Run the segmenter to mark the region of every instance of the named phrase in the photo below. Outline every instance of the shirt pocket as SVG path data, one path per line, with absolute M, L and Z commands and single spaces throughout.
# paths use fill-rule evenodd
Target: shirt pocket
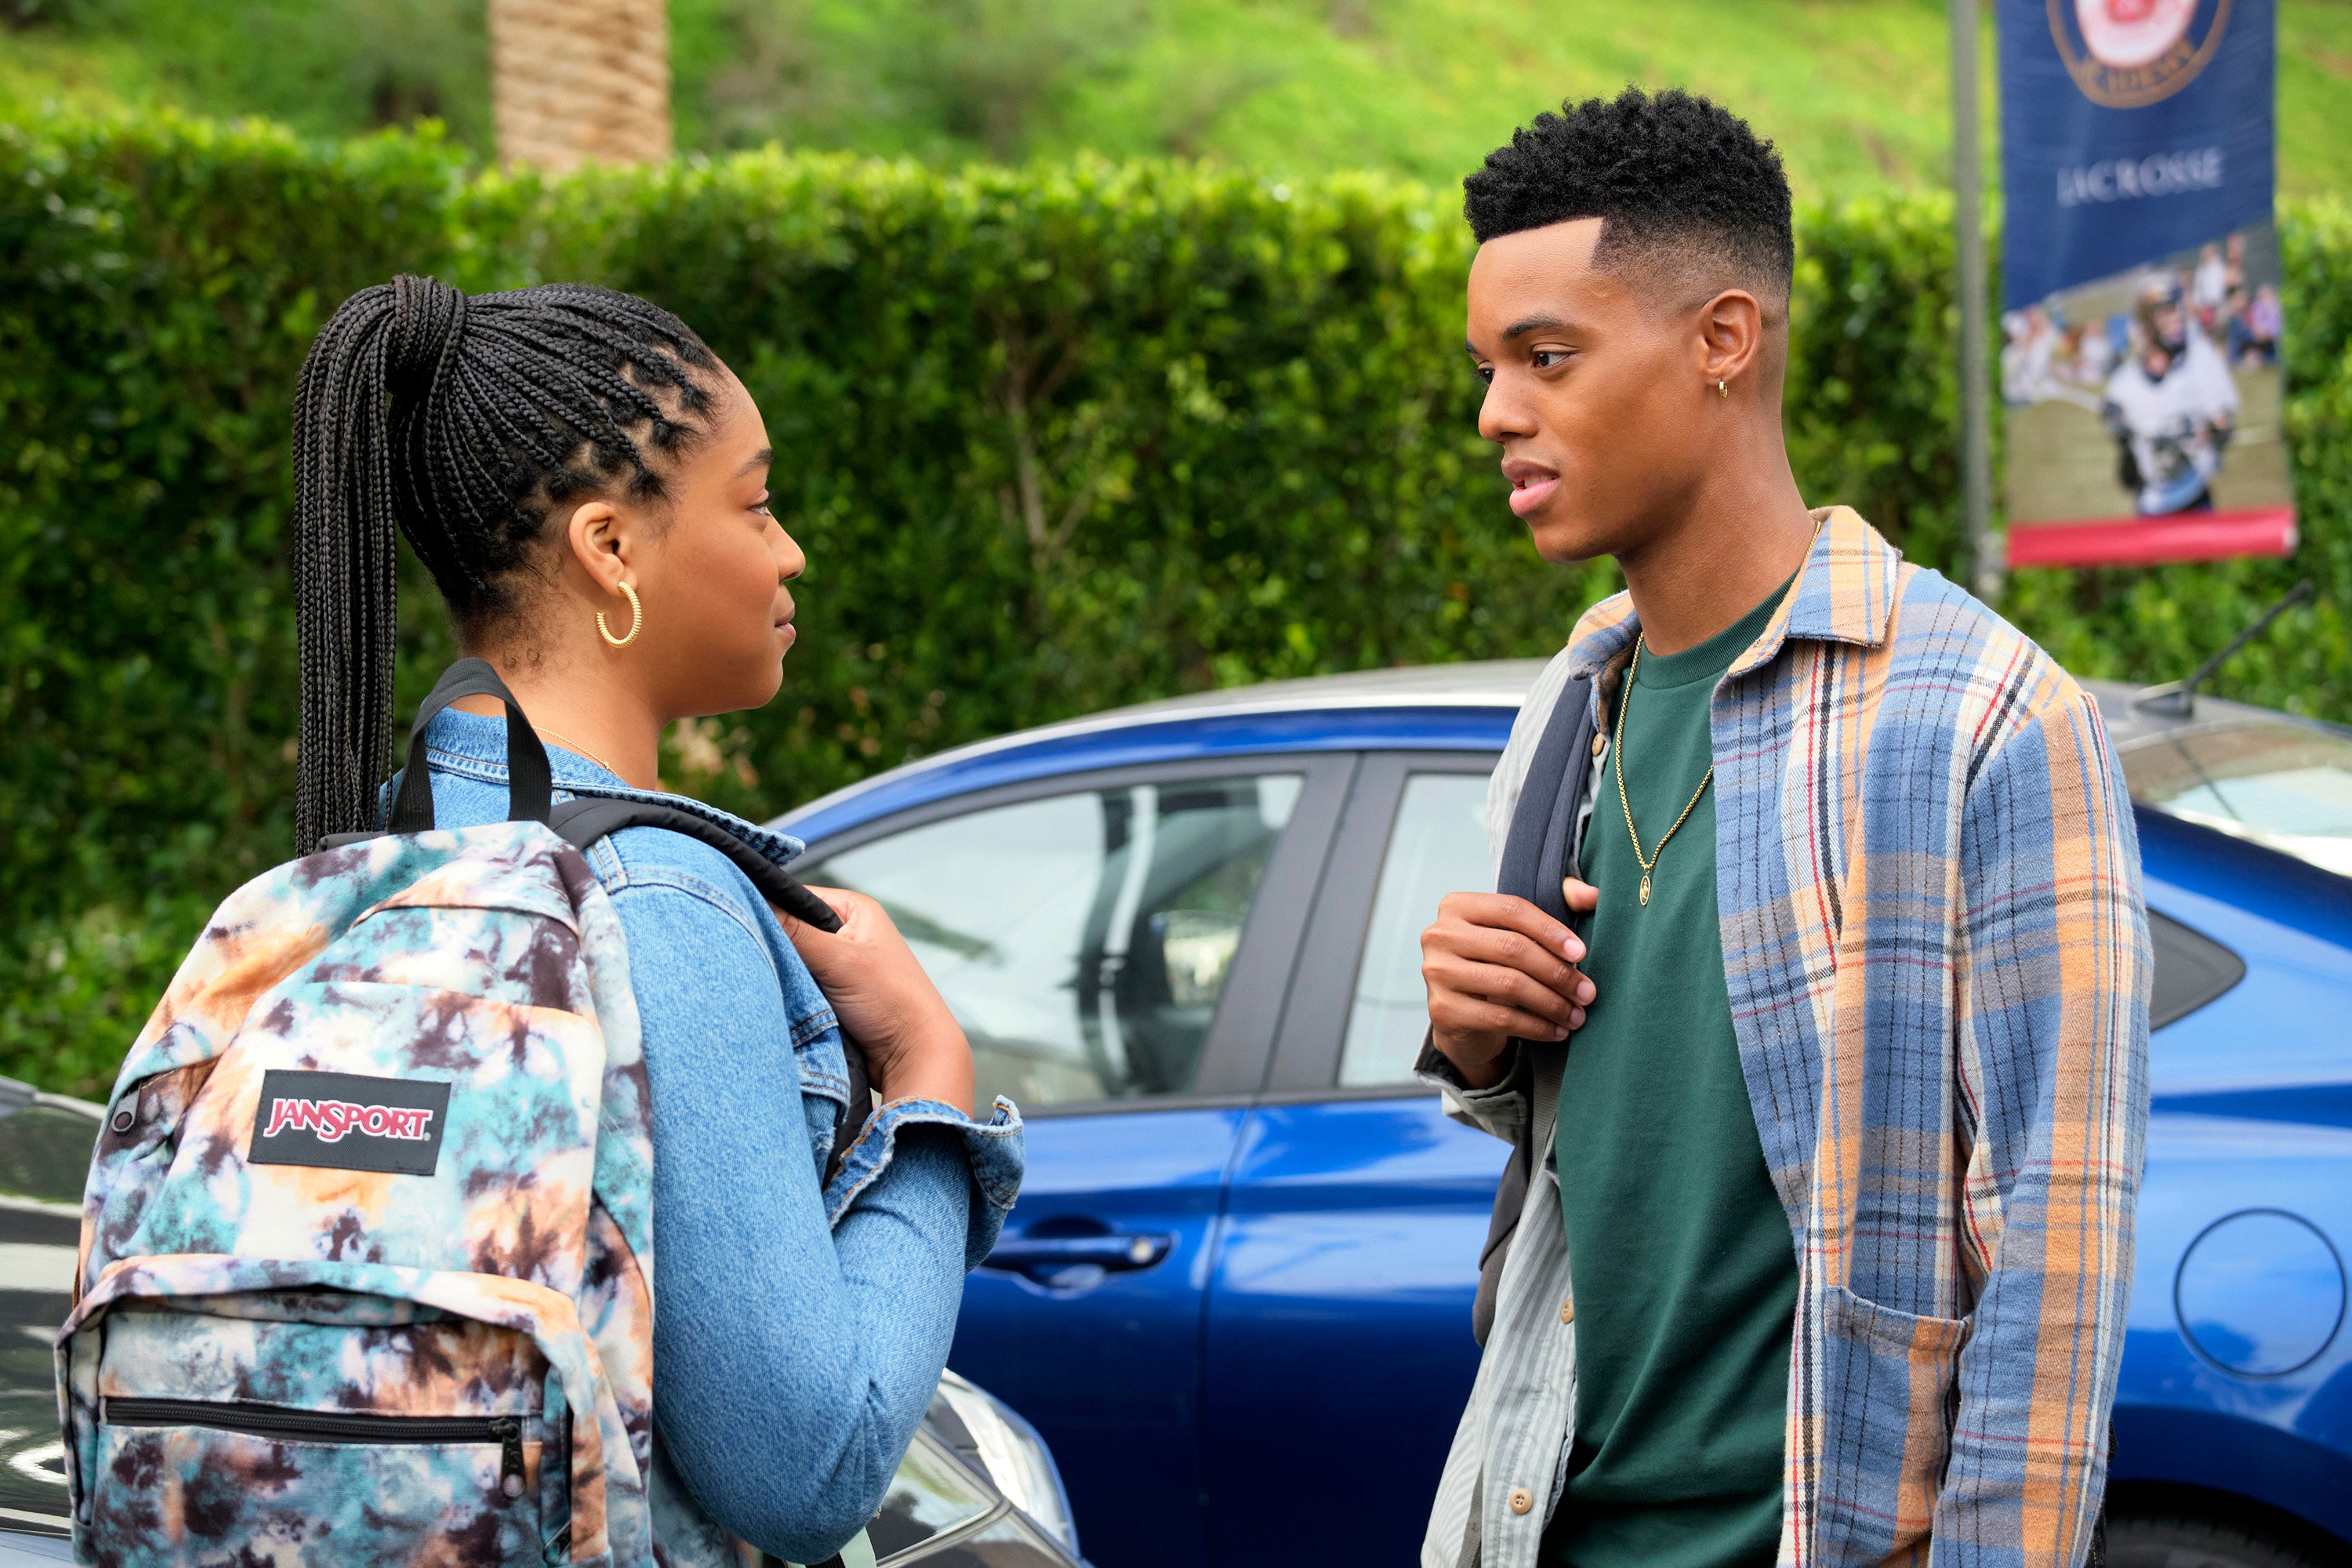
M 1822 1563 L 1926 1562 L 1928 1538 L 1949 1455 L 1950 1417 L 1958 1357 L 1971 1331 L 1968 1321 L 1915 1315 L 1867 1301 L 1843 1287 L 1831 1286 L 1824 1294 L 1821 1381 L 1823 1405 L 1817 1556 Z

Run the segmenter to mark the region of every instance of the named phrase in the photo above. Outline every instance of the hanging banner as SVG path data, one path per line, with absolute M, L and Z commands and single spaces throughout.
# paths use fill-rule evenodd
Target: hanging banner
M 2283 430 L 2279 259 L 2273 217 L 2275 0 L 1998 0 L 2004 193 L 2002 395 L 2005 404 L 2010 563 L 2083 566 L 2289 553 L 2296 532 Z

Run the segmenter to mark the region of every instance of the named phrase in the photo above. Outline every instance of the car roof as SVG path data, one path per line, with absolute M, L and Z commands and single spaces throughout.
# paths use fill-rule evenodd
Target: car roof
M 1380 706 L 1518 707 L 1549 661 L 1538 658 L 1401 667 L 1271 681 L 1178 696 L 1108 710 L 1093 717 L 1100 721 L 1136 721 L 1195 713 Z
M 1148 701 L 1007 733 L 914 761 L 843 788 L 772 820 L 772 828 L 814 837 L 887 811 L 1022 778 L 1187 755 L 1307 751 L 1391 745 L 1480 750 L 1498 749 L 1513 715 L 1547 661 L 1520 659 L 1399 668 L 1257 683 Z
M 2202 695 L 2197 696 L 2187 713 L 2176 713 L 2147 700 L 2155 689 L 2106 680 L 2086 679 L 2079 683 L 2097 700 L 2110 739 L 2120 752 L 2153 742 L 2259 722 L 2292 724 L 2330 733 L 2340 733 L 2333 725 L 2279 710 Z
M 1507 725 L 1492 721 L 1518 709 L 1549 660 L 1526 658 L 1402 667 L 1272 681 L 1196 692 L 1130 705 L 1008 733 L 922 758 L 845 787 L 778 817 L 771 825 L 791 833 L 809 825 L 826 829 L 845 825 L 839 808 L 873 795 L 889 801 L 889 809 L 1011 779 L 1016 769 L 975 765 L 1034 749 L 1056 753 L 1059 765 L 1016 770 L 1032 774 L 1141 758 L 1093 754 L 1114 750 L 1121 732 L 1213 726 L 1226 732 L 1300 738 L 1300 726 L 1245 722 L 1392 712 L 1480 714 L 1490 721 L 1472 732 L 1456 726 L 1445 731 L 1452 743 L 1496 746 Z M 2330 727 L 2273 710 L 2200 696 L 2185 717 L 2141 703 L 2144 688 L 2096 679 L 2081 682 L 2095 700 L 2117 751 L 2127 751 L 2157 740 L 2264 721 Z M 1215 750 L 1275 749 L 1270 739 L 1263 745 L 1224 744 Z

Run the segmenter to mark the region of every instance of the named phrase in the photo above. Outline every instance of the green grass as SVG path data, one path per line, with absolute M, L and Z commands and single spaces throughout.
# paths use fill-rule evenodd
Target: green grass
M 1780 144 L 1800 189 L 1856 191 L 1941 184 L 1949 142 L 1942 0 L 671 0 L 679 141 L 683 149 L 716 151 L 774 142 L 948 161 L 1098 153 L 1210 157 L 1281 174 L 1374 166 L 1450 184 L 1529 116 L 1568 96 L 1611 92 L 1627 80 L 1701 89 L 1744 113 Z M 489 130 L 481 0 L 0 0 L 0 115 L 43 102 L 173 104 L 201 114 L 266 114 L 312 134 L 341 135 L 430 113 L 462 142 L 487 152 Z M 2352 188 L 2352 0 L 2280 0 L 2281 187 L 2291 195 Z
M 425 117 L 442 119 L 458 139 L 487 150 L 491 133 L 483 0 L 0 0 L 0 115 L 53 100 L 89 108 L 171 106 L 212 117 L 266 116 L 313 135 L 342 136 Z M 11 11 L 36 18 L 8 26 Z

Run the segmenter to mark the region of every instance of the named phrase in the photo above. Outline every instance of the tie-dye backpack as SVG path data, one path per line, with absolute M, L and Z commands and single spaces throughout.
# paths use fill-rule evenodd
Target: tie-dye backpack
M 764 893 L 830 930 L 833 911 L 721 831 L 687 814 L 616 798 L 553 804 L 545 750 L 488 665 L 467 659 L 452 668 L 418 716 L 388 835 L 350 837 L 253 880 L 222 904 L 131 1050 L 114 1088 L 87 1186 L 77 1302 L 58 1340 L 57 1363 L 78 1562 L 111 1564 L 651 1564 L 651 1158 L 646 1082 L 621 926 L 581 849 L 617 827 L 652 821 L 695 834 L 736 857 Z M 422 735 L 433 712 L 476 692 L 507 701 L 513 821 L 435 831 Z

